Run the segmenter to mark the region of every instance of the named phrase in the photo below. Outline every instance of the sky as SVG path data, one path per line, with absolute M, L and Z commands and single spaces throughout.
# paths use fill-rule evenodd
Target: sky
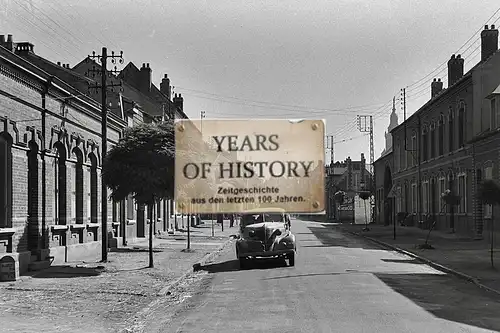
M 184 96 L 184 110 L 191 119 L 199 119 L 203 110 L 207 119 L 260 118 L 297 119 L 325 119 L 327 135 L 333 136 L 335 161 L 343 161 L 349 156 L 358 161 L 362 152 L 369 163 L 369 135 L 357 129 L 357 116 L 373 116 L 375 161 L 385 147 L 384 133 L 387 129 L 394 96 L 400 124 L 403 118 L 400 94 L 402 88 L 406 88 L 407 117 L 430 99 L 430 83 L 434 77 L 441 78 L 447 87 L 446 63 L 452 54 L 461 54 L 465 61 L 465 72 L 480 60 L 480 32 L 486 23 L 500 26 L 499 0 L 466 1 L 454 0 L 429 1 L 349 0 L 284 1 L 218 0 L 214 1 L 170 0 L 0 0 L 0 34 L 12 34 L 15 42 L 28 41 L 34 44 L 36 53 L 54 62 L 60 61 L 74 66 L 94 51 L 99 54 L 103 46 L 114 52 L 123 51 L 125 64 L 132 60 L 138 67 L 149 62 L 156 86 L 167 73 L 175 92 Z M 328 149 L 324 159 L 330 162 L 331 156 Z

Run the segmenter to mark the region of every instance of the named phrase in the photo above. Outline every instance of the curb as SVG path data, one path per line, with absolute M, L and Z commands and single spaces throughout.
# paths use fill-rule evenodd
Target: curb
M 495 293 L 500 295 L 500 291 L 487 286 L 479 282 L 480 281 L 476 278 L 468 275 L 437 263 L 423 257 L 414 253 L 368 236 L 363 235 L 359 233 L 354 232 L 344 229 L 347 232 L 353 235 L 364 238 L 382 246 L 406 255 L 419 260 L 436 269 L 453 275 L 472 283 L 481 288 L 487 291 Z
M 202 259 L 197 262 L 190 268 L 185 271 L 182 275 L 166 286 L 160 290 L 157 294 L 157 296 L 164 296 L 168 294 L 170 290 L 177 286 L 184 279 L 195 271 L 194 267 L 199 266 L 203 266 L 207 262 L 213 259 L 219 255 L 219 253 L 233 240 L 230 238 L 224 242 L 219 248 L 205 255 Z

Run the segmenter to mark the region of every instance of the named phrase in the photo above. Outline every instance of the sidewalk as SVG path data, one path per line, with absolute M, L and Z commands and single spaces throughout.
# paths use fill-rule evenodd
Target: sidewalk
M 229 226 L 230 224 L 229 220 L 224 220 L 224 231 L 222 231 L 222 226 L 214 221 L 212 226 L 212 220 L 201 220 L 201 224 L 196 226 L 190 226 L 190 237 L 192 242 L 199 242 L 201 237 L 208 240 L 226 239 L 232 235 L 238 234 L 239 230 L 239 220 L 235 220 L 233 228 Z M 158 237 L 162 239 L 166 239 L 187 240 L 187 230 L 179 230 L 172 234 L 166 233 L 161 233 Z
M 74 262 L 56 266 L 21 277 L 19 281 L 0 284 L 0 320 L 3 332 L 118 332 L 130 324 L 130 320 L 142 309 L 161 297 L 180 297 L 176 294 L 162 296 L 168 286 L 174 282 L 179 281 L 187 272 L 192 271 L 192 265 L 227 243 L 229 238 L 219 231 L 217 237 L 203 243 L 193 243 L 190 248 L 194 251 L 183 251 L 186 247 L 186 242 L 182 240 L 154 238 L 154 268 L 148 268 L 148 239 L 108 252 L 108 263 L 90 262 Z
M 396 233 L 396 240 L 393 239 L 393 226 L 384 226 L 369 224 L 369 231 L 362 231 L 365 225 L 358 225 L 340 224 L 335 226 L 343 230 L 360 235 L 378 242 L 404 250 L 432 263 L 440 265 L 446 270 L 467 279 L 472 278 L 473 282 L 490 288 L 500 294 L 500 248 L 497 244 L 494 251 L 494 261 L 496 269 L 491 269 L 489 235 L 486 231 L 483 240 L 473 240 L 468 237 L 464 237 L 458 234 L 451 234 L 440 231 L 432 231 L 429 238 L 429 242 L 435 249 L 420 249 L 416 246 L 424 243 L 429 230 L 423 230 L 413 227 L 401 227 L 397 226 Z

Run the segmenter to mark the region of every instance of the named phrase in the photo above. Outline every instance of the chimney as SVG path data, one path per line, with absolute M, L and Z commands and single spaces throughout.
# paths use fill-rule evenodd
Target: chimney
M 167 96 L 168 100 L 171 100 L 171 92 L 170 81 L 167 74 L 165 74 L 163 80 L 162 78 L 162 82 L 160 84 L 160 92 Z
M 178 96 L 176 93 L 173 99 L 173 102 L 176 108 L 181 110 L 182 112 L 183 110 L 183 98 L 179 92 Z
M 431 83 L 431 98 L 433 98 L 440 93 L 443 89 L 443 83 L 440 78 L 436 79 L 435 77 Z
M 33 53 L 34 51 L 34 45 L 28 42 L 19 42 L 21 43 L 16 43 L 15 48 L 16 53 L 18 54 Z
M 485 25 L 485 29 L 481 33 L 481 61 L 485 61 L 487 59 L 492 55 L 498 50 L 498 38 L 499 34 L 498 29 L 495 28 L 495 25 L 491 25 L 491 29 L 488 28 L 488 25 Z
M 454 53 L 448 62 L 448 87 L 450 87 L 462 77 L 464 72 L 464 59 L 460 57 L 462 56 L 460 54 L 455 57 Z
M 4 45 L 4 47 L 8 49 L 10 51 L 14 51 L 14 47 L 13 38 L 12 34 L 8 34 L 7 37 L 7 41 Z
M 2 46 L 4 45 L 6 41 L 5 40 L 5 35 L 0 35 L 0 45 Z
M 145 64 L 144 62 L 140 70 L 138 86 L 139 84 L 139 90 L 146 94 L 151 92 L 152 76 L 152 72 L 150 66 L 149 68 L 149 63 Z
M 61 66 L 61 62 L 60 61 L 56 63 L 58 64 L 56 65 Z

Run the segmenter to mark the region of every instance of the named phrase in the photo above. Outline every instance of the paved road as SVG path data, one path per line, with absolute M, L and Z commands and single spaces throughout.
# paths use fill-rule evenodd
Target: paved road
M 381 249 L 364 240 L 343 234 L 331 227 L 326 227 L 314 222 L 292 221 L 292 229 L 298 237 L 298 254 L 295 267 L 286 267 L 285 262 L 264 262 L 244 270 L 239 270 L 233 248 L 222 255 L 217 262 L 206 268 L 209 272 L 203 291 L 190 299 L 171 321 L 163 321 L 157 316 L 154 324 L 147 332 L 371 332 L 434 332 L 500 332 L 500 299 L 471 284 L 435 270 L 408 257 Z

